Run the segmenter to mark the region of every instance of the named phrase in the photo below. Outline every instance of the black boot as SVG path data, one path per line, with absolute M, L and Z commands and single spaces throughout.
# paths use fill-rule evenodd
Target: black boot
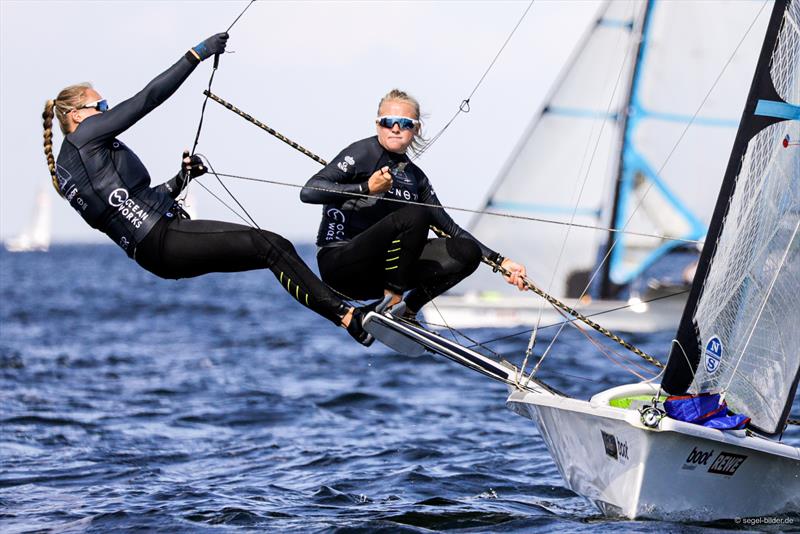
M 374 341 L 374 337 L 363 329 L 363 321 L 366 315 L 365 309 L 366 307 L 355 307 L 350 322 L 346 329 L 351 336 L 358 342 L 363 345 L 369 347 Z

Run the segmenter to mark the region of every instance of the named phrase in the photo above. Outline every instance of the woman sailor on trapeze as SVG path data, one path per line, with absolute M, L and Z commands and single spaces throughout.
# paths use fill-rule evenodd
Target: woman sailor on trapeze
M 471 274 L 477 268 L 482 255 L 512 272 L 506 281 L 524 291 L 525 267 L 493 251 L 455 223 L 441 206 L 425 173 L 408 158 L 407 151 L 420 148 L 420 105 L 407 93 L 394 89 L 379 102 L 376 124 L 377 135 L 356 142 L 347 147 L 323 169 L 309 180 L 300 194 L 302 202 L 324 204 L 322 219 L 317 237 L 319 269 L 323 280 L 337 291 L 356 299 L 384 298 L 383 306 L 393 306 L 402 303 L 393 313 L 413 321 L 422 306 Z M 452 237 L 428 239 L 429 226 L 435 226 Z M 384 198 L 417 203 L 411 206 Z
M 73 85 L 62 90 L 54 100 L 48 100 L 43 113 L 45 154 L 54 186 L 88 224 L 106 234 L 143 268 L 162 278 L 187 278 L 214 272 L 234 272 L 269 268 L 293 298 L 335 324 L 343 326 L 357 341 L 364 343 L 372 340 L 362 328 L 362 310 L 350 307 L 315 276 L 297 254 L 292 244 L 278 234 L 228 222 L 189 219 L 175 199 L 190 180 L 206 172 L 199 157 L 185 153 L 181 171 L 166 183 L 151 188 L 149 173 L 136 154 L 117 137 L 170 97 L 188 77 L 200 62 L 225 50 L 228 33 L 219 33 L 198 44 L 133 97 L 112 108 L 90 84 Z M 58 120 L 64 139 L 56 162 L 52 150 L 52 124 L 54 115 Z

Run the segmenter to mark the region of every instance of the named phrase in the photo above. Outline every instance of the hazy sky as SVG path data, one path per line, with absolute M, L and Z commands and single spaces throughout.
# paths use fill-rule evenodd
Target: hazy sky
M 229 53 L 223 57 L 213 85 L 214 92 L 328 160 L 351 142 L 374 134 L 374 118 L 378 99 L 395 86 L 418 97 L 427 119 L 427 134 L 433 134 L 453 115 L 462 99 L 468 96 L 527 7 L 528 1 L 352 2 L 329 1 L 277 2 L 258 0 L 230 32 Z M 91 2 L 1 1 L 0 11 L 0 239 L 8 239 L 28 225 L 37 188 L 45 187 L 53 200 L 53 241 L 111 241 L 90 227 L 52 189 L 42 149 L 42 114 L 44 103 L 66 85 L 89 80 L 112 105 L 131 96 L 203 38 L 226 29 L 248 2 L 97 1 Z M 538 0 L 473 98 L 471 113 L 461 116 L 420 161 L 444 204 L 479 208 L 488 189 L 573 47 L 598 9 L 598 2 L 550 2 Z M 217 171 L 301 184 L 319 168 L 318 164 L 210 101 L 198 150 L 209 157 Z M 182 148 L 191 146 L 212 64 L 203 62 L 175 95 L 120 137 L 139 154 L 157 185 L 176 173 Z M 227 184 L 260 225 L 296 241 L 313 241 L 320 216 L 320 207 L 300 204 L 296 188 L 230 180 Z M 200 217 L 236 220 L 235 216 L 200 187 L 192 187 Z M 455 220 L 465 224 L 469 216 L 453 212 Z M 56 154 L 62 138 L 59 131 L 55 138 Z M 213 186 L 213 176 L 202 177 L 203 182 Z

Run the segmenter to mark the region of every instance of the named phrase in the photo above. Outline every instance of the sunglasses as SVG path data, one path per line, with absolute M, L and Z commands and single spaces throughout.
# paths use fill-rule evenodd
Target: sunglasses
M 104 99 L 91 103 L 86 104 L 75 109 L 95 109 L 100 112 L 104 112 L 108 111 L 109 107 L 107 100 Z
M 382 127 L 387 128 L 392 128 L 396 123 L 403 130 L 413 130 L 416 126 L 420 124 L 420 121 L 415 119 L 399 116 L 381 116 L 376 119 L 376 123 Z

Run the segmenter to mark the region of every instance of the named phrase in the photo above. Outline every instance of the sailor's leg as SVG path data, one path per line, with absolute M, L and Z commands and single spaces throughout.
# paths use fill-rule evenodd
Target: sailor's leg
M 332 290 L 319 280 L 298 255 L 290 242 L 278 234 L 241 225 L 218 221 L 177 219 L 153 229 L 161 234 L 147 238 L 137 250 L 137 260 L 141 265 L 155 274 L 164 278 L 189 278 L 213 272 L 235 272 L 266 268 L 270 269 L 282 285 L 297 301 L 338 325 L 344 313 L 348 308 Z
M 408 288 L 413 275 L 412 271 L 426 243 L 431 219 L 430 209 L 422 206 L 408 206 L 392 213 L 344 244 L 325 247 L 318 256 L 319 267 L 323 280 L 338 290 L 354 298 L 382 298 L 384 289 L 400 294 Z
M 444 238 L 430 240 L 425 246 L 413 271 L 415 289 L 410 292 L 405 300 L 407 308 L 412 313 L 418 312 L 422 306 L 437 296 L 451 288 L 475 271 L 480 263 L 481 251 L 478 245 L 472 240 L 465 238 Z

